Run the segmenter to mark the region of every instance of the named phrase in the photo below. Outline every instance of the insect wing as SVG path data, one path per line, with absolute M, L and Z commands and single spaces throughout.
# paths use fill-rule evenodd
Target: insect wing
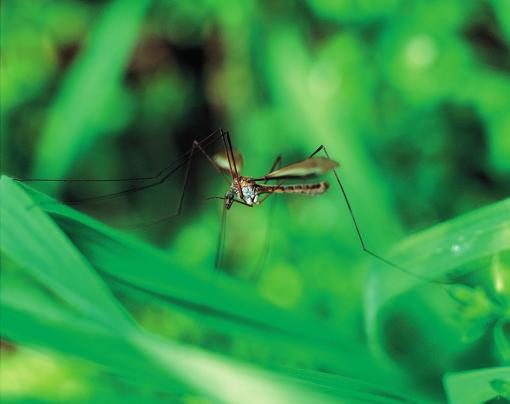
M 336 162 L 327 158 L 321 157 L 312 157 L 297 163 L 292 164 L 272 172 L 265 176 L 266 179 L 298 178 L 303 178 L 320 175 L 324 174 L 330 170 L 336 168 L 339 164 Z
M 230 167 L 228 158 L 226 153 L 224 152 L 219 152 L 219 153 L 214 154 L 213 159 L 215 163 L 221 170 L 226 172 L 230 174 Z M 243 157 L 239 150 L 235 149 L 234 152 L 234 156 L 237 168 L 240 171 L 242 167 L 243 163 Z

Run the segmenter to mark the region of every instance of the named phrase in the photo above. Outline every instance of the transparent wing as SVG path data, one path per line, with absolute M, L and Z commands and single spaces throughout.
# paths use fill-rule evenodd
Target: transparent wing
M 263 179 L 281 179 L 304 178 L 321 175 L 339 166 L 338 162 L 322 157 L 312 157 L 297 163 L 295 163 L 274 171 L 266 175 Z
M 230 174 L 230 170 L 229 161 L 226 152 L 222 151 L 217 153 L 212 157 L 216 165 L 223 171 Z M 233 152 L 238 172 L 241 171 L 244 162 L 243 157 L 239 150 L 235 149 Z

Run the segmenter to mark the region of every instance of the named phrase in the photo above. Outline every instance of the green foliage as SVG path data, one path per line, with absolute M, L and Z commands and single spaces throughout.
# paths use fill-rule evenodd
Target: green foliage
M 361 347 L 341 345 L 335 331 L 305 316 L 277 308 L 243 285 L 230 280 L 187 271 L 159 250 L 115 231 L 29 188 L 27 193 L 5 176 L 1 182 L 2 201 L 0 214 L 6 219 L 2 226 L 2 250 L 10 265 L 4 269 L 2 287 L 2 333 L 10 340 L 45 348 L 79 357 L 100 365 L 128 381 L 139 383 L 169 394 L 201 394 L 223 400 L 234 397 L 242 397 L 247 388 L 266 389 L 267 376 L 258 372 L 239 375 L 229 360 L 200 355 L 196 364 L 180 347 L 164 343 L 140 331 L 121 307 L 111 291 L 117 291 L 125 302 L 142 293 L 146 305 L 157 304 L 186 315 L 227 338 L 236 338 L 252 348 L 275 350 L 285 357 L 307 362 L 312 367 L 325 367 L 335 374 L 357 378 L 344 385 L 341 379 L 304 373 L 296 374 L 259 358 L 259 366 L 267 367 L 277 374 L 270 377 L 300 383 L 312 376 L 320 386 L 294 390 L 284 381 L 276 387 L 284 402 L 296 400 L 297 395 L 305 402 L 311 398 L 325 402 L 329 400 L 324 394 L 335 394 L 336 398 L 368 400 L 374 393 L 380 402 L 396 394 L 382 391 L 380 386 L 399 382 L 383 372 Z M 197 375 L 190 381 L 189 369 L 196 366 L 206 373 L 202 377 L 209 378 L 208 371 L 224 373 L 219 381 L 222 385 L 201 382 Z M 480 212 L 477 216 L 497 221 L 499 212 L 508 211 L 510 200 Z M 475 234 L 489 232 L 495 241 L 498 237 L 483 220 L 479 220 Z M 471 296 L 457 292 L 456 300 L 477 305 Z M 231 345 L 225 353 L 254 360 Z M 462 223 L 467 226 L 472 216 L 441 227 L 455 229 Z M 234 385 L 242 396 L 229 396 Z M 469 314 L 478 319 L 486 314 L 482 312 Z M 261 399 L 280 401 L 272 394 Z M 508 232 L 510 224 L 496 230 Z M 368 387 L 369 379 L 380 387 Z M 180 382 L 191 385 L 192 389 L 181 387 Z M 208 344 L 206 340 L 200 338 L 195 342 Z M 86 397 L 94 392 L 85 393 L 78 389 Z M 506 238 L 504 248 L 510 248 Z M 397 390 L 405 391 L 402 385 Z
M 510 314 L 509 286 L 510 282 L 510 199 L 486 207 L 433 227 L 400 243 L 390 258 L 423 277 L 414 279 L 404 274 L 395 274 L 386 267 L 372 273 L 366 290 L 367 328 L 373 350 L 383 357 L 388 354 L 413 373 L 416 362 L 422 365 L 414 377 L 418 383 L 435 378 L 439 384 L 443 372 L 456 370 L 475 363 L 484 363 L 494 365 L 507 363 L 508 345 L 502 341 L 509 340 L 508 321 Z M 424 283 L 423 278 L 438 280 L 444 283 L 438 284 Z M 402 338 L 400 331 L 415 337 L 407 340 Z M 394 332 L 395 325 L 399 327 L 400 332 Z M 435 357 L 429 357 L 432 350 Z
M 448 374 L 445 379 L 445 384 L 449 400 L 452 404 L 461 403 L 471 404 L 470 403 L 488 402 L 492 400 L 504 402 L 510 399 L 510 376 L 510 367 L 500 367 L 502 368 L 482 369 L 475 371 L 463 372 Z
M 272 375 L 270 371 L 256 370 L 228 359 L 160 340 L 141 331 L 121 308 L 109 289 L 119 282 L 128 286 L 124 295 L 140 289 L 163 300 L 201 321 L 204 315 L 220 318 L 214 326 L 227 336 L 237 334 L 244 326 L 251 330 L 250 337 L 273 346 L 281 346 L 280 338 L 289 339 L 283 346 L 290 350 L 293 345 L 331 369 L 339 369 L 342 374 L 361 374 L 373 366 L 365 355 L 342 349 L 335 340 L 333 333 L 319 324 L 272 307 L 242 286 L 227 280 L 211 279 L 204 285 L 202 278 L 177 267 L 158 250 L 116 232 L 56 202 L 47 209 L 55 223 L 38 207 L 48 205 L 48 199 L 36 192 L 34 200 L 11 180 L 3 176 L 0 185 L 3 196 L 0 213 L 10 219 L 2 225 L 3 252 L 12 266 L 4 272 L 2 286 L 2 333 L 10 340 L 33 345 L 79 357 L 100 365 L 128 381 L 139 383 L 165 393 L 162 399 L 193 392 L 224 401 L 244 401 L 248 391 L 256 395 L 255 401 L 274 402 L 329 402 L 332 392 L 340 397 L 367 400 L 377 397 L 386 402 L 395 402 L 399 397 L 365 381 L 349 380 L 304 373 L 300 375 L 282 368 Z M 373 373 L 369 378 L 381 382 L 382 374 Z M 145 273 L 140 272 L 137 260 L 144 260 Z M 48 237 L 53 242 L 45 247 L 43 240 Z M 314 385 L 307 386 L 307 378 L 314 379 Z M 204 295 L 212 289 L 217 290 L 214 295 Z M 354 366 L 346 364 L 357 356 Z
M 143 1 L 121 1 L 111 2 L 96 22 L 94 29 L 89 35 L 87 46 L 63 79 L 58 97 L 55 101 L 42 136 L 34 169 L 36 174 L 45 177 L 58 177 L 68 170 L 82 148 L 87 148 L 97 135 L 122 128 L 127 116 L 125 113 L 126 103 L 120 89 L 121 80 L 136 40 L 140 23 L 150 2 Z M 57 154 L 60 158 L 52 159 Z
M 4 176 L 1 181 L 1 341 L 0 394 L 11 401 L 134 402 L 298 402 L 451 401 L 507 399 L 506 366 L 510 365 L 510 180 L 510 11 L 507 1 L 420 0 L 196 1 L 169 0 L 51 1 L 1 1 L 0 119 L 2 172 L 12 177 L 99 179 L 151 177 L 219 126 L 228 128 L 245 161 L 242 175 L 264 175 L 280 153 L 284 164 L 303 159 L 323 143 L 340 166 L 339 172 L 368 248 L 413 273 L 405 275 L 362 252 L 350 215 L 332 174 L 323 178 L 332 184 L 327 194 L 314 198 L 276 195 L 254 210 L 235 205 L 228 216 L 222 273 L 214 271 L 221 201 L 203 199 L 224 194 L 227 186 L 201 155 L 194 157 L 181 216 L 154 226 L 135 226 L 173 214 L 180 197 L 185 169 L 179 170 L 162 185 L 76 206 L 81 213 L 61 203 L 120 191 L 149 181 L 42 182 L 29 187 Z M 214 143 L 206 150 L 211 153 L 222 147 Z

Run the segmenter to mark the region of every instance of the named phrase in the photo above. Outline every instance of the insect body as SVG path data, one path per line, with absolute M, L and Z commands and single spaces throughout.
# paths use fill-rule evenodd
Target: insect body
M 324 181 L 312 183 L 304 183 L 288 185 L 282 184 L 287 180 L 296 179 L 300 180 L 324 174 L 338 166 L 337 162 L 325 157 L 319 157 L 315 156 L 323 147 L 318 148 L 310 157 L 300 162 L 289 165 L 282 168 L 277 168 L 281 162 L 281 157 L 277 157 L 269 173 L 261 177 L 242 176 L 239 174 L 243 160 L 241 153 L 233 148 L 227 131 L 224 138 L 224 152 L 215 154 L 212 158 L 208 158 L 218 171 L 223 175 L 229 186 L 224 198 L 215 197 L 214 199 L 223 199 L 224 207 L 221 221 L 216 260 L 216 268 L 220 268 L 223 247 L 225 236 L 225 230 L 226 213 L 232 206 L 234 202 L 250 207 L 261 204 L 274 193 L 295 193 L 311 195 L 323 194 L 329 187 L 328 183 Z M 267 184 L 268 181 L 278 180 L 277 184 Z
M 237 182 L 233 182 L 230 189 L 227 192 L 225 196 L 225 206 L 228 210 L 232 205 L 236 197 L 238 201 L 245 204 L 250 207 L 261 204 L 271 193 L 295 193 L 313 195 L 323 194 L 329 187 L 329 183 L 324 181 L 316 183 L 308 184 L 282 185 L 263 185 L 259 184 L 253 179 L 249 177 L 240 177 Z M 265 194 L 267 195 L 259 200 L 259 196 Z
M 230 209 L 233 203 L 236 199 L 242 202 L 251 207 L 260 203 L 258 199 L 259 194 L 261 194 L 260 185 L 253 180 L 248 177 L 239 177 L 238 181 L 233 181 L 230 188 L 225 195 L 225 205 L 226 209 Z
M 214 161 L 221 170 L 226 171 L 232 176 L 232 182 L 230 188 L 225 195 L 224 201 L 226 210 L 230 208 L 235 201 L 251 207 L 263 203 L 272 193 L 295 193 L 311 195 L 316 195 L 324 193 L 329 187 L 329 183 L 324 181 L 307 184 L 282 185 L 284 181 L 290 179 L 303 179 L 323 174 L 339 165 L 329 158 L 317 157 L 311 157 L 303 161 L 275 170 L 274 169 L 275 165 L 280 162 L 278 158 L 275 163 L 271 172 L 262 177 L 257 178 L 238 175 L 240 164 L 235 162 L 236 159 L 242 162 L 242 158 L 239 152 L 231 152 L 227 150 L 227 157 L 222 154 L 214 156 Z M 279 184 L 273 185 L 266 184 L 271 180 L 279 180 Z
M 427 282 L 445 285 L 452 283 L 429 279 L 418 275 L 388 260 L 369 249 L 364 239 L 345 190 L 335 169 L 339 164 L 330 159 L 325 147 L 321 145 L 305 160 L 277 169 L 281 161 L 280 156 L 276 159 L 269 173 L 261 177 L 239 176 L 243 161 L 241 154 L 233 148 L 229 133 L 220 129 L 215 131 L 200 141 L 194 141 L 191 149 L 186 153 L 155 175 L 135 178 L 107 179 L 37 179 L 17 178 L 16 180 L 24 182 L 49 182 L 53 181 L 78 182 L 114 182 L 135 181 L 143 183 L 114 193 L 101 195 L 67 202 L 73 204 L 102 201 L 118 197 L 125 194 L 141 191 L 165 183 L 178 169 L 185 168 L 184 181 L 177 208 L 175 213 L 140 225 L 153 225 L 164 222 L 181 214 L 184 196 L 187 186 L 192 159 L 195 153 L 201 153 L 214 167 L 223 176 L 229 187 L 224 197 L 214 197 L 206 199 L 222 199 L 224 203 L 219 242 L 220 246 L 224 237 L 226 212 L 234 202 L 250 207 L 261 204 L 270 196 L 275 193 L 295 193 L 311 195 L 323 194 L 330 187 L 326 181 L 304 184 L 283 185 L 285 181 L 295 179 L 301 180 L 322 175 L 332 170 L 335 180 L 338 185 L 352 220 L 362 251 L 371 256 L 400 271 Z M 207 153 L 206 148 L 221 139 L 224 145 L 224 152 L 211 156 Z M 215 266 L 218 268 L 221 256 L 219 247 Z M 327 157 L 317 157 L 318 152 L 322 153 Z M 272 180 L 277 180 L 276 184 L 266 184 Z

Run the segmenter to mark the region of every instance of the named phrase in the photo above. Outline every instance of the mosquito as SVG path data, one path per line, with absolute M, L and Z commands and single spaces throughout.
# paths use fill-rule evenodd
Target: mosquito
M 221 254 L 225 232 L 226 212 L 236 203 L 250 208 L 262 204 L 272 195 L 277 193 L 290 194 L 319 195 L 325 193 L 331 185 L 326 181 L 285 185 L 286 180 L 301 180 L 313 178 L 332 172 L 341 192 L 344 201 L 349 213 L 362 251 L 376 259 L 398 270 L 423 281 L 444 285 L 452 283 L 430 279 L 419 275 L 401 266 L 390 261 L 368 248 L 344 187 L 336 170 L 339 164 L 330 158 L 325 146 L 321 145 L 305 160 L 280 168 L 281 156 L 277 157 L 268 173 L 258 177 L 243 176 L 239 174 L 243 161 L 241 153 L 233 147 L 229 132 L 222 129 L 217 129 L 200 141 L 194 140 L 190 150 L 154 175 L 134 178 L 104 179 L 51 179 L 13 178 L 19 182 L 118 182 L 143 183 L 116 192 L 64 202 L 71 205 L 99 202 L 116 198 L 129 193 L 139 192 L 163 184 L 180 169 L 185 168 L 184 179 L 175 213 L 152 221 L 126 227 L 150 226 L 164 222 L 181 215 L 192 162 L 197 152 L 201 153 L 218 173 L 222 175 L 228 187 L 224 197 L 212 197 L 207 199 L 223 199 L 223 206 L 215 267 L 219 269 L 221 262 Z M 224 151 L 211 156 L 206 150 L 221 139 Z M 269 181 L 277 181 L 277 184 L 268 184 Z M 320 152 L 324 156 L 317 156 Z

